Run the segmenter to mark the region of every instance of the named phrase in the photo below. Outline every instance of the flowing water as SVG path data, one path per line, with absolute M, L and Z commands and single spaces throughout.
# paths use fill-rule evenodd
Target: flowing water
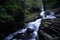
M 27 29 L 29 28 L 33 30 L 34 30 L 31 34 L 31 38 L 29 39 L 30 38 L 24 39 L 17 39 L 20 40 L 36 40 L 36 39 L 38 36 L 38 32 L 42 19 L 52 19 L 57 17 L 54 16 L 54 12 L 52 11 L 51 10 L 50 15 L 46 15 L 45 17 L 45 12 L 43 6 L 43 2 L 42 5 L 42 13 L 41 11 L 40 16 L 44 17 L 42 18 L 40 18 L 32 22 L 30 22 L 26 24 L 26 28 L 24 29 L 19 30 L 11 34 L 4 39 L 5 40 L 12 40 L 10 39 L 14 40 L 18 40 L 16 39 L 12 39 L 13 37 L 19 33 L 26 33 Z M 24 36 L 24 35 L 23 34 L 23 36 Z M 38 39 L 37 38 L 37 40 L 38 40 Z

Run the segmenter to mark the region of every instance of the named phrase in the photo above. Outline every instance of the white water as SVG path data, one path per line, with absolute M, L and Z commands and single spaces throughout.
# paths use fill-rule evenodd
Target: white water
M 31 39 L 27 39 L 30 40 L 36 40 L 37 35 L 38 37 L 38 32 L 42 19 L 52 19 L 57 17 L 54 16 L 54 12 L 52 12 L 51 10 L 50 15 L 45 16 L 45 12 L 43 7 L 43 3 L 42 5 L 42 12 L 40 14 L 43 18 L 35 20 L 36 21 L 30 22 L 28 23 L 25 29 L 22 29 L 15 32 L 6 37 L 4 40 L 10 40 L 11 39 L 16 35 L 18 34 L 16 33 L 25 33 L 28 27 L 29 28 L 30 28 L 34 30 L 32 34 L 33 34 Z M 15 39 L 13 39 L 13 40 L 17 40 Z
M 9 35 L 9 36 L 4 39 L 4 40 L 8 40 L 12 39 L 14 35 L 17 35 L 17 33 L 26 33 L 24 32 L 28 29 L 27 28 L 30 28 L 34 30 L 35 31 L 31 34 L 33 34 L 32 37 L 34 37 L 28 40 L 36 40 L 36 38 L 38 35 L 38 33 L 37 32 L 41 23 L 41 20 L 43 19 L 37 19 L 36 21 L 32 22 L 30 22 L 28 23 L 26 28 L 25 29 L 19 30 L 14 33 Z
M 41 17 L 45 18 L 45 14 L 43 2 L 42 3 L 42 4 L 40 16 L 43 16 Z
M 40 16 L 42 16 L 44 20 L 45 19 L 49 19 L 56 18 L 54 15 L 54 12 L 52 11 L 51 10 L 50 15 L 46 15 L 45 17 L 45 14 L 43 2 L 42 3 L 42 4 Z
M 17 33 L 25 33 L 28 27 L 29 28 L 30 28 L 34 30 L 35 31 L 31 34 L 33 34 L 31 39 L 28 40 L 36 40 L 36 38 L 38 35 L 37 31 L 38 32 L 42 19 L 51 19 L 55 18 L 57 17 L 55 17 L 53 12 L 49 12 L 52 14 L 50 15 L 46 15 L 48 16 L 44 17 L 41 19 L 38 19 L 33 22 L 30 22 L 28 23 L 26 28 L 24 29 L 19 30 L 14 33 L 11 34 L 4 39 L 5 40 L 9 40 L 13 38 L 13 36 L 17 35 Z M 44 11 L 40 12 L 43 13 L 44 13 Z M 15 40 L 15 39 L 14 38 L 14 40 Z

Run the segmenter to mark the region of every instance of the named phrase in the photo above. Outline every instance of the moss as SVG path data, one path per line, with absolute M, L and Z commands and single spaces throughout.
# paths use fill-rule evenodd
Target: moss
M 33 12 L 35 13 L 25 14 L 25 22 L 28 21 L 34 21 L 34 17 L 38 15 L 40 13 L 37 12 Z

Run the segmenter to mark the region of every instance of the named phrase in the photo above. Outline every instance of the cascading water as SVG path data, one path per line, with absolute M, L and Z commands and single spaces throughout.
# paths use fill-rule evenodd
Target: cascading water
M 45 18 L 45 12 L 43 6 L 43 2 L 42 4 L 42 12 L 40 14 L 43 18 L 38 19 L 32 22 L 27 23 L 26 28 L 24 29 L 19 30 L 11 34 L 4 39 L 5 40 L 12 40 L 10 39 L 15 40 L 36 40 L 36 39 L 38 36 L 38 32 L 42 19 L 52 19 L 57 17 L 54 16 L 54 12 L 50 12 L 50 15 L 47 15 Z M 31 38 L 19 39 L 13 39 L 13 37 L 19 33 L 26 33 L 27 29 L 30 29 L 34 31 L 30 34 L 31 36 Z M 23 36 L 24 36 L 24 35 L 23 34 Z
M 45 18 L 45 14 L 44 7 L 42 0 L 41 0 L 42 4 L 40 16 L 43 16 L 41 17 Z
M 51 10 L 50 15 L 48 15 L 44 18 L 50 19 L 57 18 L 54 16 L 54 12 L 52 11 Z
M 50 15 L 45 15 L 44 4 L 43 6 L 43 1 L 41 0 L 42 1 L 42 5 L 41 9 L 42 7 L 40 15 L 41 17 L 42 15 L 43 19 L 46 19 L 49 18 L 47 19 L 56 18 L 54 15 L 54 12 L 52 11 L 51 10 Z
M 31 40 L 36 40 L 37 35 L 38 37 L 38 32 L 37 34 L 40 24 L 41 24 L 41 20 L 43 19 L 37 19 L 36 21 L 32 22 L 30 22 L 28 23 L 26 28 L 21 30 L 16 31 L 15 33 L 11 34 L 3 40 L 10 40 L 15 36 L 13 35 L 17 35 L 17 33 L 25 33 L 28 27 L 29 28 L 31 29 L 35 31 L 32 32 L 32 36 L 31 34 L 32 38 L 27 40 Z M 24 39 L 26 40 L 28 39 Z

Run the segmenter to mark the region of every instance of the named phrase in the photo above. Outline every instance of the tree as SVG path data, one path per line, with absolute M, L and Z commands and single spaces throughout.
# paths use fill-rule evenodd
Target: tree
M 24 15 L 25 11 L 24 7 L 25 5 L 24 4 L 24 0 L 0 0 L 0 39 L 3 40 L 4 37 L 11 33 L 15 31 L 19 28 L 23 28 L 24 22 Z

